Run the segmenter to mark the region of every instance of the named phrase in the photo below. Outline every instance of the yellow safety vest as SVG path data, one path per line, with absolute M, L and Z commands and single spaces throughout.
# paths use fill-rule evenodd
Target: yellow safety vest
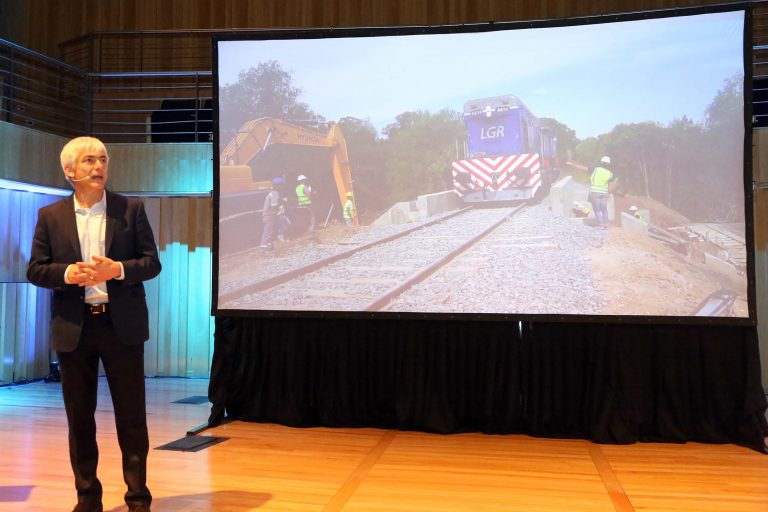
M 609 170 L 603 167 L 598 166 L 594 170 L 591 176 L 591 191 L 597 193 L 607 194 L 609 190 L 609 183 L 613 178 L 613 173 Z
M 347 199 L 344 208 L 343 213 L 344 219 L 349 220 L 355 217 L 356 213 L 354 203 L 352 199 Z
M 299 206 L 307 206 L 311 204 L 311 198 L 306 194 L 305 190 L 306 184 L 302 183 L 296 187 L 296 192 Z

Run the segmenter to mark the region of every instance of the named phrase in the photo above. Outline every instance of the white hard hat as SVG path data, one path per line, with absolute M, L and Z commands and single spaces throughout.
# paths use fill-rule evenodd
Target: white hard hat
M 636 211 L 639 209 L 635 206 L 633 205 L 631 206 L 630 206 L 629 210 L 632 211 Z
M 303 180 L 307 180 L 307 177 L 305 175 L 301 174 L 297 177 L 298 182 L 299 181 Z
M 578 206 L 579 204 L 579 202 L 578 201 L 574 201 L 574 205 Z
M 611 162 L 611 160 L 609 156 L 603 156 L 600 161 L 600 163 L 610 164 Z

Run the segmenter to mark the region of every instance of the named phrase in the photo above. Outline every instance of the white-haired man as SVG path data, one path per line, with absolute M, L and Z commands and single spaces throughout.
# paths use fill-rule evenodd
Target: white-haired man
M 72 195 L 40 210 L 33 240 L 27 274 L 28 281 L 38 286 L 53 289 L 51 345 L 58 355 L 61 373 L 62 390 L 69 430 L 69 449 L 78 501 L 74 512 L 102 512 L 102 486 L 96 474 L 98 460 L 95 415 L 98 381 L 99 359 L 103 364 L 113 402 L 117 434 L 122 453 L 123 476 L 128 488 L 124 498 L 131 511 L 149 512 L 152 498 L 146 484 L 146 465 L 149 445 L 146 418 L 143 355 L 143 344 L 148 338 L 148 316 L 143 281 L 156 277 L 161 269 L 154 237 L 141 201 L 106 191 L 109 161 L 107 149 L 100 140 L 89 137 L 79 137 L 67 142 L 61 153 L 61 166 L 67 180 L 75 188 Z

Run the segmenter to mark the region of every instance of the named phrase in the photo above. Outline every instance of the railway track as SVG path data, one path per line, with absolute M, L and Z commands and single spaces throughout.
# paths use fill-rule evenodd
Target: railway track
M 413 286 L 427 279 L 520 212 L 526 208 L 525 204 L 514 207 L 488 210 L 467 208 L 406 230 L 338 253 L 314 262 L 236 289 L 231 289 L 219 296 L 219 308 L 259 310 L 378 311 L 384 310 L 394 300 Z

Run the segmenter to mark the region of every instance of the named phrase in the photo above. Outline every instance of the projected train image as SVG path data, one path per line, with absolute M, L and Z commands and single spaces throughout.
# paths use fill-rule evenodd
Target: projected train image
M 551 130 L 542 126 L 540 121 L 516 96 L 506 95 L 468 101 L 464 104 L 463 119 L 466 130 L 465 159 L 453 161 L 452 168 L 454 189 L 465 203 L 474 203 L 531 199 L 546 193 L 557 178 L 556 159 L 556 138 Z
M 227 311 L 481 314 L 631 317 L 750 317 L 748 231 L 745 213 L 745 157 L 743 13 L 725 13 L 563 27 L 497 30 L 482 33 L 376 34 L 313 31 L 286 38 L 259 32 L 254 38 L 217 41 L 218 105 L 217 170 L 216 309 Z

